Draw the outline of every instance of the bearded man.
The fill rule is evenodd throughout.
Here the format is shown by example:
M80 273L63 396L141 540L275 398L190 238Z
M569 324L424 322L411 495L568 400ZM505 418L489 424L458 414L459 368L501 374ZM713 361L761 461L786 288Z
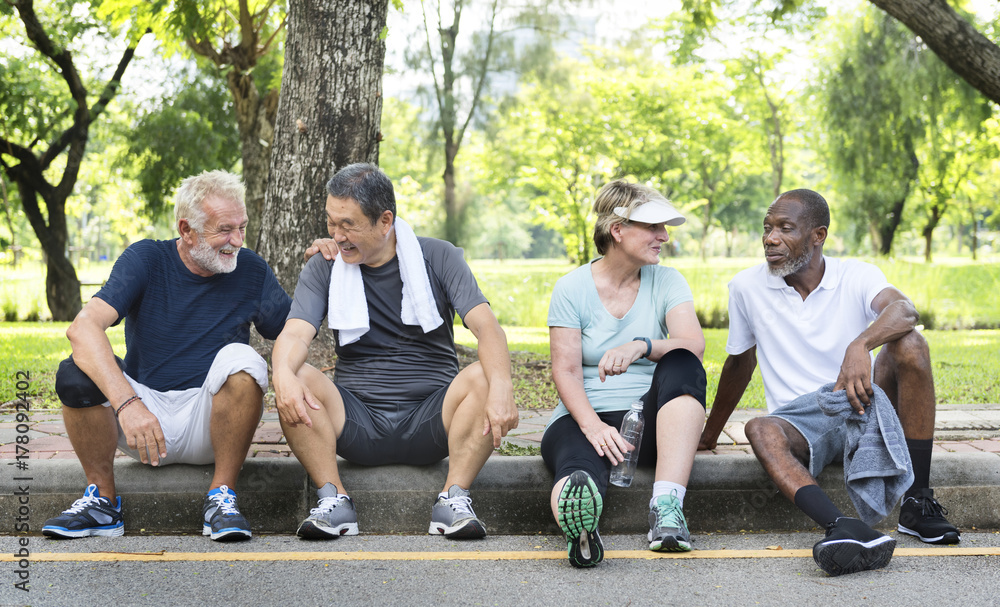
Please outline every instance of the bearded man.
M175 196L175 215L179 238L164 241L142 240L129 246L116 262L107 282L83 308L67 331L73 354L61 363L55 379L66 429L89 485L67 511L46 521L41 532L50 537L120 536L124 533L121 498L117 497L113 465L116 448L148 465L161 466L174 463L215 464L214 475L202 508L202 532L217 541L249 539L250 527L236 505L235 485L259 421L268 384L266 362L248 345L251 322L264 338L277 338L292 303L263 259L242 247L248 222L244 201L245 189L238 176L219 170L184 179ZM126 355L123 361L115 355L105 330L125 320Z
M825 572L836 575L883 567L890 561L896 540L876 531L859 519L844 516L817 484L816 477L827 464L844 458L845 418L823 413L816 398L799 398L832 383L832 394L844 390L851 409L869 418L876 385L882 389L898 416L915 479L903 497L897 530L928 543L950 544L960 542L960 532L944 518L945 510L936 502L929 480L935 409L935 396L928 345L917 329L918 314L911 300L889 283L879 268L856 260L840 260L822 255L831 215L821 194L801 188L781 194L770 206L763 221L763 243L766 262L738 273L730 283L728 356L720 376L717 394L698 449L711 449L760 363L769 415L748 421L745 432L758 459L781 492L826 531L826 537L814 546L814 559ZM881 346L881 352L874 359L871 352Z

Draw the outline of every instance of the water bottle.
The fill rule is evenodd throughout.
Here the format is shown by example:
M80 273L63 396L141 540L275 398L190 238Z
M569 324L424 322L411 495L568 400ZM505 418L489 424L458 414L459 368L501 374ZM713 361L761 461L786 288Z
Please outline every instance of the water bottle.
M640 399L631 403L629 411L623 420L620 432L621 437L635 448L624 453L625 459L612 468L610 482L614 485L621 487L629 487L634 477L644 425L643 410L643 403Z

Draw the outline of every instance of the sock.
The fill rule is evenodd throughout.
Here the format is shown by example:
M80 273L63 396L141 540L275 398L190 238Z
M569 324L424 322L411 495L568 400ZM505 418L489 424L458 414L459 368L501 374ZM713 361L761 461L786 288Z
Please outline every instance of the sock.
M817 485L806 485L797 490L794 497L794 502L796 506L823 528L828 528L839 518L844 516L841 512L832 502L824 491Z
M449 495L448 492L444 491L438 494L438 498L441 499L448 499Z
M914 474L914 479L913 483L906 493L906 496L911 496L921 489L929 488L929 480L931 457L933 447L933 443L932 439L906 439L907 446L911 460Z
M653 495L650 501L650 509L655 505L657 497L668 495L675 491L681 507L683 507L684 498L686 493L686 487L676 483L668 481L655 481L653 485Z

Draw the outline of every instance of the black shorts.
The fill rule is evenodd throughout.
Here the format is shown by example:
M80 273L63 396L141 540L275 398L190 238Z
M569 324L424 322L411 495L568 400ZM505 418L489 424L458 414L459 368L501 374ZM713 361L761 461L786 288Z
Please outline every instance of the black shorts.
M706 407L706 373L700 360L687 349L676 349L669 352L657 363L650 389L643 397L645 428L641 442L638 462L640 466L656 465L656 416L659 409L668 402L680 396L690 395ZM611 466L609 458L598 454L571 415L565 415L554 422L546 429L543 436L541 450L544 462L553 473L556 481L577 470L583 470L590 474L598 486L602 496L606 494ZM600 420L613 427L620 428L628 409L598 413Z
M442 418L443 404L449 385L436 390L422 401L410 402L366 404L345 388L337 386L343 400L346 418L343 430L337 441L337 454L351 462L364 465L406 464L417 465L428 465L439 461L448 456L448 440Z

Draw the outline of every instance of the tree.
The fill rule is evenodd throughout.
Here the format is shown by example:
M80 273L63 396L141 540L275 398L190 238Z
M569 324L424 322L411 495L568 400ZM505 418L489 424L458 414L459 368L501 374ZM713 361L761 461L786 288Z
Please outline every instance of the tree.
M868 0L872 4L898 20L921 38L952 70L991 100L1000 104L1000 48L944 0ZM688 24L685 40L695 38L716 24L718 7L739 5L745 11L742 0L685 0L684 7ZM798 13L815 11L814 0L778 0L766 3L759 0L751 0L751 6L764 8L772 21L776 23L795 17Z
M528 194L530 205L537 213L537 222L562 234L569 260L582 266L592 258L592 240L593 220L589 214L597 190L614 176L618 163L606 153L610 148L609 133L624 126L617 120L600 121L602 110L616 106L617 98L604 99L592 93L602 75L577 65L577 77L564 86L546 86L535 83L523 88L518 105L506 118L504 128L498 129L515 164L519 184ZM621 118L620 110L614 117Z
M994 102L1000 103L1000 48L977 30L975 26L953 9L946 0L869 0L874 4L901 22L922 39L935 54L958 75Z
M233 99L239 136L248 215L252 226L260 226L265 193L267 189L275 118L279 94L277 75L280 71L280 44L286 20L283 0L103 0L100 11L113 17L118 24L131 23L133 31L149 28L164 44L169 52L182 44L196 55L208 61L225 75L226 85ZM257 244L257 230L250 230L247 236L247 246L254 249ZM163 183L163 191L169 191L175 184Z
M841 193L847 195L846 207L862 217L876 254L889 255L896 232L902 220L905 203L913 189L920 165L916 149L921 132L920 121L909 109L907 99L912 93L901 81L901 74L913 67L906 60L916 44L910 32L889 17L869 10L849 22L843 30L836 33L829 75L821 92L819 111L826 131L826 147L829 165Z
M232 170L240 159L240 135L237 128L232 99L215 74L195 70L182 76L179 90L163 96L152 109L143 112L138 108L131 108L130 116L138 116L120 129L125 148L117 164L138 184L140 192L146 203L142 210L147 217L156 218L169 209L167 196L184 178L208 170L221 169ZM254 217L253 226L259 225L259 217Z
M924 207L926 222L921 231L925 241L924 257L926 262L931 262L933 233L967 184L972 170L997 154L997 147L982 136L985 121L991 117L992 111L988 101L970 85L958 77L925 47L913 60L922 62L922 69L900 76L905 79L917 75L912 85L913 95L924 129L920 153L922 158L918 183L926 201Z
M389 0L343 0L333 3L322 0L290 0L285 61L271 163L271 172L260 230L259 252L271 266L285 290L291 293L302 265L302 251L313 238L326 236L324 205L326 199L325 182L340 168L355 162L377 162L380 118L382 104L381 85L385 48L383 38Z
M45 254L46 262L46 298L53 320L71 321L81 308L80 283L73 265L67 257L68 234L65 205L75 186L84 157L91 126L113 99L135 51L134 39L122 52L109 78L99 87L100 93L95 97L89 91L97 82L84 76L76 65L82 39L92 36L113 48L112 32L88 15L72 0L52 7L51 14L65 14L68 21L55 25L43 25L32 0L13 0L0 6L14 8L23 30L17 36L24 52L10 60L3 74L4 87L0 91L0 113L4 118L3 132L0 136L0 165L17 188L22 206ZM13 29L7 17L0 16L6 28ZM87 15L74 21L73 13ZM49 181L57 174L58 182Z
M428 22L426 1L420 0L422 14L425 51L410 58L415 66L425 66L432 76L436 115L443 139L444 167L442 176L444 183L445 239L457 244L461 241L462 213L456 194L456 179L455 162L470 123L479 109L490 71L496 69L495 44L497 35L496 28L499 0L492 0L487 12L485 32L473 38L474 50L464 56L456 54L463 10L466 6L466 0L453 0L451 10L442 10L442 1L438 1L435 7L436 24ZM460 116L460 105L465 105L464 116ZM467 90L462 87L463 79L467 79Z

